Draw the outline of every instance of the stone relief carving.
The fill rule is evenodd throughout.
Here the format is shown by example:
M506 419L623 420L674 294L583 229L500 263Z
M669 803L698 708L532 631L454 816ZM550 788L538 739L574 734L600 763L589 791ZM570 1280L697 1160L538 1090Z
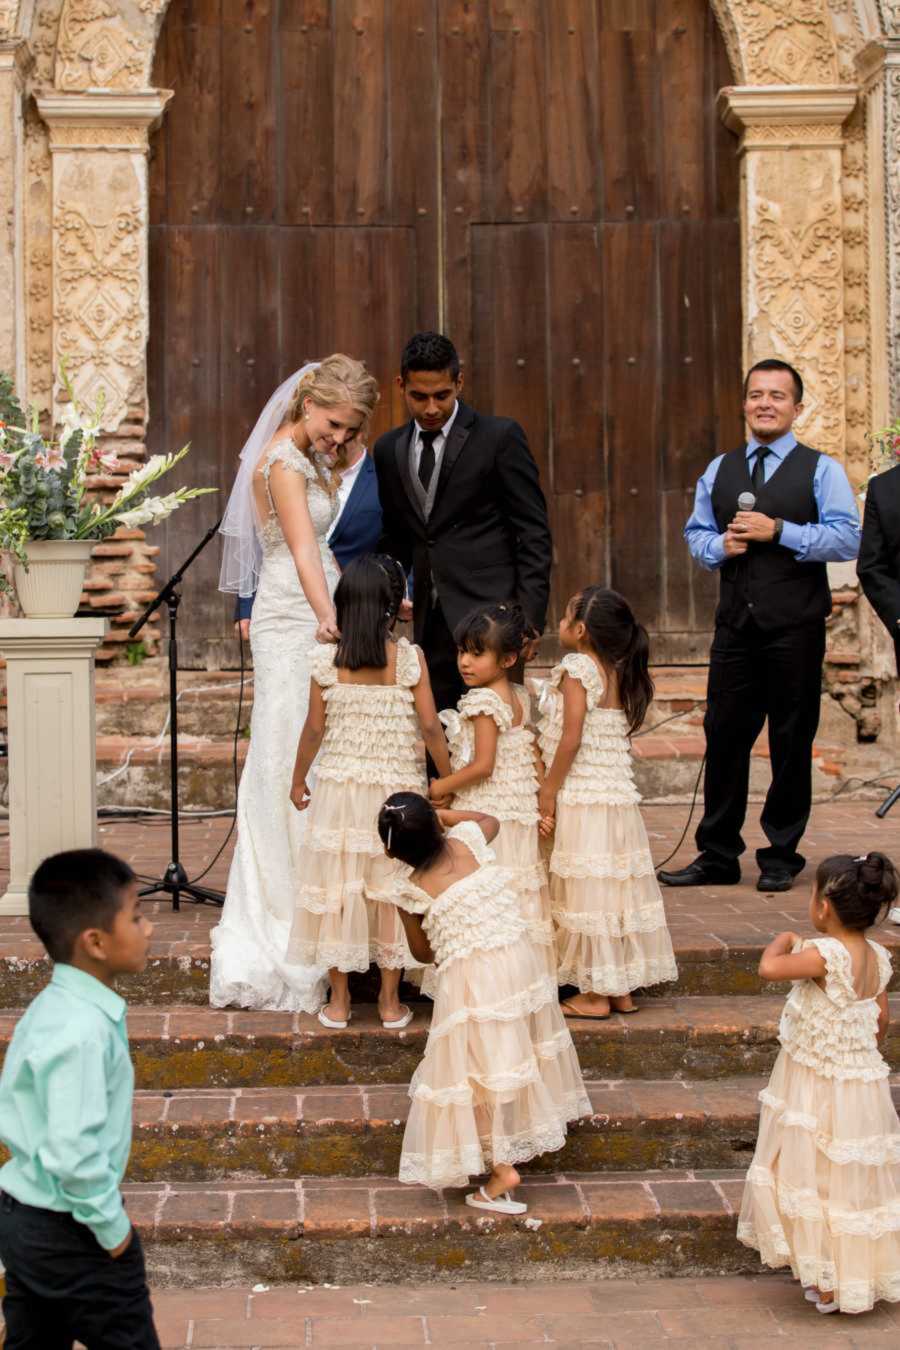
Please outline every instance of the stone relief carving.
M81 91L91 88L129 89L146 88L149 84L156 39L169 0L65 0L60 26L56 57L55 84L59 90Z
M0 0L0 38L16 33L18 20L19 0Z
M91 406L102 389L105 399L103 427L114 432L126 417L130 404L143 402L145 350L148 333L148 298L146 288L146 213L139 169L132 156L94 151L56 151L54 167L60 178L55 192L53 241L55 346L58 356L66 356L76 390Z
M878 0L879 8L886 33L891 36L900 36L900 0Z
M885 171L887 191L887 228L889 259L889 352L892 414L896 415L900 404L900 69L890 66L886 72L886 122Z
M834 82L838 75L836 47L826 0L755 0L751 3L738 3L734 0L711 0L725 39L736 80L749 84L813 84Z
M865 437L872 425L872 349L870 325L869 264L869 188L866 143L866 109L864 101L854 112L845 127L842 183L845 371L845 466L852 481L861 484L868 474L868 449Z

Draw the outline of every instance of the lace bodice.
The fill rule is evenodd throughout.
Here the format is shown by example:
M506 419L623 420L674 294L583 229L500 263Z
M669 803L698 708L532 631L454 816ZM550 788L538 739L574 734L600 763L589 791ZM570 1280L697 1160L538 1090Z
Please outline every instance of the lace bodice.
M404 881L396 902L403 908L422 917L422 925L434 953L437 964L441 966L474 953L508 946L523 935L525 927L515 894L510 887L510 873L497 865L493 851L486 843L480 827L472 821L463 821L448 832L448 837L461 840L473 854L480 865L476 871L454 882L435 899L409 879Z
M559 795L559 801L569 805L631 805L639 803L640 797L635 784L633 766L628 737L628 724L624 711L599 706L605 691L603 677L595 661L587 653L568 653L553 670L548 680L541 682L539 693L539 744L545 768L549 770L561 738L563 726L563 702L561 686L564 675L577 680L585 689L587 705L581 744Z
M419 732L412 691L422 675L418 649L401 637L397 644L396 677L393 685L369 685L339 682L335 664L336 646L317 645L311 656L311 676L321 688L327 711L325 732L315 767L317 779L376 785L391 782L393 790L422 791L423 783L417 748Z
M322 484L314 466L305 454L298 450L291 439L287 437L273 445L266 456L261 469L266 485L269 514L260 531L264 557L283 552L290 554L275 507L270 488L270 477L273 464L280 462L300 473L306 481L309 512L317 540L322 550L327 547L326 538L339 510L338 494L330 495Z
M522 721L515 727L513 710L491 689L473 689L463 696L456 710L445 710L439 715L446 728L453 772L471 763L474 753L474 718L480 715L492 716L499 730L494 768L489 778L463 789L455 795L454 803L459 809L484 811L503 821L516 821L529 825L538 823L537 799L538 783L534 754L535 736L530 724L530 699L523 687L512 685L513 692L522 710Z
M810 978L795 982L786 1002L779 1029L779 1039L785 1051L795 1060L827 1078L872 1080L887 1077L890 1069L880 1054L877 1043L878 1005L874 996L861 1000L854 991L851 955L838 939L821 937L802 942L796 951L816 947L827 965L824 989ZM880 944L870 941L877 958L879 970L878 994L887 988L892 972L890 956Z

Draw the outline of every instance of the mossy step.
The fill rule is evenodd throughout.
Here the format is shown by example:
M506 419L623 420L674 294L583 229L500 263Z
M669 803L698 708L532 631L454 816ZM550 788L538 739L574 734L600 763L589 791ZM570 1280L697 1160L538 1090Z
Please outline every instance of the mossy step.
M135 1100L135 1129L128 1175L132 1181L220 1181L261 1178L396 1176L409 1103L405 1085L299 1089L183 1090L171 1093L139 1092ZM529 1163L527 1172L565 1171L594 1172L674 1168L746 1166L755 1144L758 1120L758 1093L768 1080L750 1077L709 1081L594 1081L586 1083L594 1114L571 1127L564 1149ZM893 1086L900 1103L900 1075Z
M143 1239L151 1285L164 1286L311 1283L506 1281L758 1272L758 1255L737 1243L735 1229L743 1178L740 1170L624 1173L603 1177L570 1173L528 1178L519 1191L530 1211L519 1218L493 1216L464 1205L464 1191L433 1192L387 1179L275 1181L125 1185L127 1208Z
M168 1009L131 1007L128 1022L137 1087L151 1089L406 1084L424 1052L430 1005L420 1004L413 1023L404 1032L385 1032L372 1005L360 1005L347 1030L328 1030L308 1014L217 1010L184 1006ZM708 1079L768 1073L777 1052L777 1026L784 999L761 995L746 997L681 997L646 1000L637 1016L611 1018L602 1022L574 1019L570 1023L584 1074L591 1079ZM900 1064L900 996L892 997L894 1012L886 1053L892 1064ZM0 1013L0 1050L4 1050L20 1013Z

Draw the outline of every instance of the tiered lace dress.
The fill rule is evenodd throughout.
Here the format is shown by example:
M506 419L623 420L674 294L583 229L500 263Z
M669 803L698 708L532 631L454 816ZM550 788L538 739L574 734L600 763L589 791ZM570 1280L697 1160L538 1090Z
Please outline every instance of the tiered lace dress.
M493 718L499 730L494 767L490 777L455 794L453 805L456 809L481 811L496 817L502 825L493 847L499 866L509 869L529 936L541 949L547 971L555 972L549 890L545 865L540 854L537 769L535 736L530 724L530 700L527 691L518 685L511 686L519 708L518 725L514 711L493 689L476 688L463 695L456 710L445 710L439 715L446 728L453 772L465 767L474 758L474 718L483 715Z
M880 1299L900 1301L900 1125L891 1098L888 1067L877 1048L877 997L859 998L854 989L851 957L844 944L834 938L816 938L794 950L816 946L827 965L824 989L811 979L796 982L787 1000L780 1024L781 1049L767 1088L759 1094L762 1105L757 1146L747 1177L737 1234L740 1241L758 1250L764 1263L773 1267L789 1266L804 1285L832 1292L843 1312L864 1312ZM879 965L879 994L891 978L891 959L883 947L871 941Z
M540 746L545 767L549 770L562 735L563 703L560 687L564 676L580 681L586 691L587 707L581 744L557 799L556 826L550 863L550 887L560 983L576 985L580 992L624 996L635 989L677 979L677 969L634 780L625 713L601 706L605 684L596 662L586 653L569 653L554 670L540 691Z
M336 647L321 647L313 653L312 676L321 687L326 707L326 727L315 770L315 784L307 814L303 874L296 891L296 909L288 952L289 960L346 971L366 971L373 960L381 968L398 969L416 964L410 954L396 905L398 887L409 869L387 858L377 832L377 815L387 796L399 791L427 792L425 769L417 750L418 727L412 690L422 677L418 650L402 637L397 644L395 684L371 685L340 681L334 662Z
M297 742L307 713L311 651L315 644L317 621L307 600L269 495L270 514L262 532L263 558L249 637L254 663L254 696L249 749L240 783L237 807L237 838L221 921L213 931L209 998L213 1006L239 1005L248 1008L314 1011L321 1005L325 988L321 972L288 963L286 955L297 887L304 870L302 852L304 820L289 798ZM308 505L330 591L336 586L340 572L325 539L338 510L338 501L323 488L309 459L286 438L271 448L262 469L267 485L272 467L278 461L305 477Z
M407 880L399 904L420 916L437 962L435 1004L424 1058L414 1073L410 1086L411 1106L401 1154L400 1180L439 1188L465 1185L470 1177L485 1173L493 1163L516 1164L564 1145L567 1123L591 1112L571 1037L559 1009L556 985L527 936L508 871L499 867L478 826L466 821L449 830L449 837L463 841L481 865L475 872L451 884L437 899Z

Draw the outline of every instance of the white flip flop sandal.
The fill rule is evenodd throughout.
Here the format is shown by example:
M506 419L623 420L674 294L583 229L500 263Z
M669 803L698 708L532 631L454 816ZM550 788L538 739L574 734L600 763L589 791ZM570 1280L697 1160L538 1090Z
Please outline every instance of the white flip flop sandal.
M325 1012L325 1004L318 1012L317 1017L321 1025L329 1029L347 1029L350 1018L346 1020L335 1020L328 1017Z
M383 1028L387 1030L401 1030L408 1026L413 1019L414 1014L412 1009L408 1008L405 1014L399 1019L392 1021L382 1021Z
M839 1312L840 1308L837 1300L828 1303L816 1302L815 1306L818 1312L825 1315Z
M518 1215L527 1212L527 1203L513 1200L508 1192L494 1198L490 1197L485 1190L484 1186L480 1186L478 1190L465 1196L465 1203L470 1207L507 1215Z
M808 1287L803 1290L804 1299L809 1302L818 1304L820 1297L818 1290L812 1287Z

